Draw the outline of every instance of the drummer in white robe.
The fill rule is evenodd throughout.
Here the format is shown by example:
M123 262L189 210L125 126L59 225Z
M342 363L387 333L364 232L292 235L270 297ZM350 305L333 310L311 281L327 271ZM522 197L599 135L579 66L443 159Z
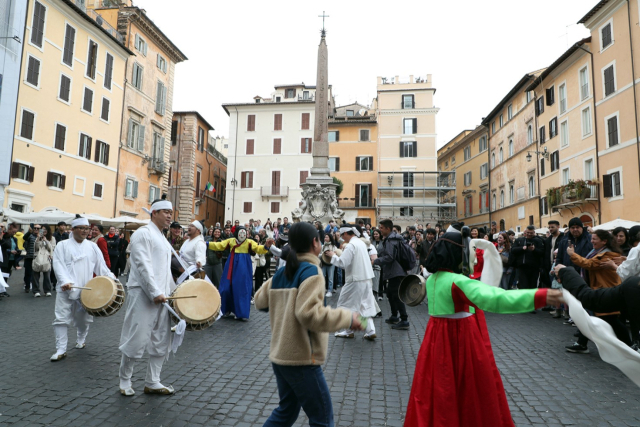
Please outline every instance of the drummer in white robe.
M90 229L89 221L85 218L78 217L72 221L72 237L59 243L55 249L53 256L53 266L57 281L54 328L56 340L56 352L51 356L50 360L55 362L65 358L68 342L67 327L72 326L77 327L77 337L75 349L83 349L90 325L93 321L93 316L87 313L80 301L80 294L86 283L92 279L94 273L98 276L106 276L116 279L105 263L102 253L96 244L87 239Z
M121 395L130 396L135 395L131 381L135 361L141 358L146 350L150 354L145 381L144 394L174 394L174 387L161 385L160 374L164 360L168 357L171 347L171 322L168 310L162 305L175 288L171 274L171 247L161 230L168 228L171 223L173 211L171 202L164 200L156 200L151 207L151 219L148 225L139 228L131 238L131 268L128 283L127 307L122 330L119 349L122 353L119 375Z
M376 336L374 323L372 318L377 314L375 299L372 290L372 280L374 274L366 245L360 238L361 232L356 225L341 225L340 234L346 245L339 258L333 251L324 252L331 257L331 263L345 270L346 276L345 285L342 289L337 304L337 308L343 308L360 313L363 317L368 318L364 338L371 341L375 340ZM335 337L346 338L354 338L354 331L349 329L335 333Z
M180 249L180 257L190 266L194 265L199 269L206 264L206 252L207 246L202 235L203 231L203 226L201 222L195 219L189 226L187 231L188 239L182 245Z

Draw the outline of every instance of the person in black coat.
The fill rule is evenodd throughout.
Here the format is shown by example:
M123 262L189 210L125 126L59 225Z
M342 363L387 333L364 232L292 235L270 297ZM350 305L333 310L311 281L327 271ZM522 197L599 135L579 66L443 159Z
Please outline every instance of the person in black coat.
M104 236L104 237L107 242L108 254L110 259L111 269L112 273L118 278L119 262L119 257L120 253L119 249L120 245L120 237L116 232L115 227L111 226L108 234Z
M554 258L553 252L557 249L564 235L559 229L560 223L555 220L550 220L548 223L548 228L551 235L544 240L544 254L542 262L542 268L541 281L546 289L551 287L551 270Z
M540 238L535 235L535 227L532 225L528 225L524 233L524 236L517 239L512 246L511 252L514 258L514 265L518 273L518 289L533 289L537 288L540 267L542 266L542 260L544 253L544 243Z
M582 221L579 218L575 217L570 220L568 225L569 230L565 234L558 247L557 264L560 264L573 267L580 274L580 267L574 266L567 251L568 246L573 246L575 253L584 258L586 258L593 248L591 241L591 236L583 225Z

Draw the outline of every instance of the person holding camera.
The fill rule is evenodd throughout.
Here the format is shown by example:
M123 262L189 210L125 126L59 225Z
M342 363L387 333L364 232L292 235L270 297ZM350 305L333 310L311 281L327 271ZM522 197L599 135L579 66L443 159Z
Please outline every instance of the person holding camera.
M35 297L40 297L40 272L43 276L43 291L46 297L51 297L51 278L52 260L53 254L56 244L55 238L53 236L49 227L45 225L41 225L38 234L34 244L34 250L35 256L32 263L33 274L31 286Z
M524 236L517 239L512 247L511 251L514 257L516 271L518 275L518 289L536 289L538 284L539 271L544 253L544 244L542 240L535 235L535 226L529 225L524 232Z

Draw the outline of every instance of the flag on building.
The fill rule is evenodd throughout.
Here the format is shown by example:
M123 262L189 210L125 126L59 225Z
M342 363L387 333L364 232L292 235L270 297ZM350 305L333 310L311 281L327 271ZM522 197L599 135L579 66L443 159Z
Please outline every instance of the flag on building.
M214 192L216 191L213 185L209 182L208 182L205 188L206 191L210 191Z

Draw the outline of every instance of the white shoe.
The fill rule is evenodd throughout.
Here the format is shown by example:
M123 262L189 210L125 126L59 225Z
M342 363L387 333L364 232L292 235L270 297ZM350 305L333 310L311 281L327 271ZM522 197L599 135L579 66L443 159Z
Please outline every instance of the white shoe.
M253 305L254 305L254 298L252 298L250 304Z
M332 295L333 295L331 291L329 291L326 293L326 297L332 297Z
M382 301L383 299L380 295L378 298L378 301Z
M59 361L66 357L66 353L62 353L56 352L51 356L50 360L53 362Z
M86 345L85 343L79 344L81 343L76 343L75 348L78 349L84 349Z
M125 396L131 396L135 395L135 391L130 387L125 389L120 388L120 393Z
M39 293L35 293L34 296L35 298L40 297L41 297L41 294Z
M53 295L49 292L48 292L44 295L47 297L51 297Z

